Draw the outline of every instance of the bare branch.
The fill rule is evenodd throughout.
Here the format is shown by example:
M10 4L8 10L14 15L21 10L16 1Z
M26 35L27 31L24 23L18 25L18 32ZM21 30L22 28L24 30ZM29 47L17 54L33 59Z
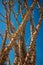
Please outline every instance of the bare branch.
M42 23L42 18L39 18L39 20L38 25L37 25L33 34L33 38L34 40L37 36L39 30Z
M30 17L30 28L31 34L31 38L32 40L34 29L35 29L33 20L31 16Z
M2 44L2 53L5 48L7 36L7 31L6 29L4 36L4 38Z
M25 33L25 29L23 29L22 33L21 31L21 36L19 40L19 45L18 43L19 47L19 50L20 62L21 65L24 63L24 60L26 56L26 51L24 39Z
M10 60L8 56L7 60L7 64L10 65Z
M42 18L39 18L39 22L35 29L35 30L32 35L32 39L30 44L28 52L25 60L24 65L29 64L33 63L32 64L34 65L35 63L36 54L35 56L36 52L35 53L36 48L36 44L35 43L36 37L40 28L42 22ZM34 54L33 52L34 50ZM32 52L32 53L31 54L31 52ZM27 63L27 61L28 61L28 62Z
M35 65L36 59L36 38L39 30L42 23L43 15L43 8L42 8L37 0L33 0L33 2L29 9L28 8L28 4L27 3L28 1L27 0L23 0L23 4L20 0L7 0L9 1L5 0L2 0L2 3L6 12L6 16L2 16L4 15L0 13L0 15L4 18L6 18L6 22L4 22L4 21L0 19L0 21L5 23L6 25L6 30L4 34L4 37L2 45L2 50L0 52L0 65L4 65L6 61L8 65L10 65L10 61L9 56L8 56L11 49L14 48L14 53L15 51L14 55L15 55L14 61L14 65ZM27 21L29 18L30 17L30 26L31 38L30 45L28 51L26 51L25 44L25 39L24 41L25 33L25 29ZM40 16L39 21L36 27L34 26L34 22L32 16L30 16L32 12L36 3L38 4L38 7L40 11ZM16 31L16 29L12 23L11 22L11 17L10 17L12 12L13 16L14 14L14 18L15 18L18 25L18 29ZM18 2L19 9L17 13L14 12L13 7L16 1L17 2ZM19 25L18 16L20 13L22 17L22 21L21 25ZM10 41L9 44L6 46L5 47L6 43L6 41L7 37ZM25 13L21 10L24 10L25 7L26 11ZM0 36L2 36L1 33Z
M27 11L28 9L28 7L27 0L24 0L24 4L26 8Z
M28 10L25 16L22 23L19 27L19 29L13 34L12 35L12 40L11 38L10 44L7 44L9 45L5 48L4 53L8 53L6 52L10 51L11 47L12 49L13 42L12 44L13 40L17 38L18 35L22 30L25 25L25 24L31 13L34 7L35 2L34 1L29 11ZM14 39L13 39L13 38L14 38Z

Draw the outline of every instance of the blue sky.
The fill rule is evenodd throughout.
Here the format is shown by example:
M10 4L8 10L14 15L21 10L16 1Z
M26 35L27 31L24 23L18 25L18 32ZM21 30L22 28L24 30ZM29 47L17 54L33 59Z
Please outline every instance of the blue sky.
M42 20L42 24L38 33L38 35L36 41L36 65L43 65L43 22ZM33 19L35 26L39 23L38 22L40 16L40 12L36 4L35 7L32 13L33 17L34 21ZM25 41L27 44L28 46L30 41L28 42L26 41L30 40L30 24L31 23L27 22L26 27L26 32L24 33L26 33L25 37ZM6 28L6 24L5 24L1 22L0 23L0 33L2 33L3 34ZM0 1L0 14L1 12L4 16L6 13L3 6L1 2L1 0ZM9 57L13 59L9 60L11 61L11 65L12 65L12 61L14 60L14 50L11 50L9 54L11 56ZM15 24L16 30L18 27L16 21L12 15L11 13L11 21L13 21L14 26ZM18 8L17 10L18 5L16 1L15 5L16 7L14 11L16 11L17 13ZM21 23L22 19L21 20L21 15L18 16L19 23ZM2 45L2 40L0 36L0 49ZM32 4L32 0L30 0L28 4L30 6ZM0 19L4 20L5 21L7 20L1 16L0 15ZM7 44L9 41L10 40L7 40ZM43 0L40 0L41 2L41 4ZM42 4L40 5L42 6Z

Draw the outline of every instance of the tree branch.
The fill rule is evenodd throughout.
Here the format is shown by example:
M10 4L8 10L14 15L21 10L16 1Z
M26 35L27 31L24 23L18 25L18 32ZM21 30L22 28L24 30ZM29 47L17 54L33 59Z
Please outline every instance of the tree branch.
M24 18L22 23L19 27L19 28L13 35L12 33L12 38L10 42L6 48L5 48L4 52L3 57L6 56L6 55L11 49L13 45L13 41L18 37L18 34L20 34L24 27L26 22L29 17L31 13L34 8L35 2L33 2L32 7L31 5L30 10L28 10Z

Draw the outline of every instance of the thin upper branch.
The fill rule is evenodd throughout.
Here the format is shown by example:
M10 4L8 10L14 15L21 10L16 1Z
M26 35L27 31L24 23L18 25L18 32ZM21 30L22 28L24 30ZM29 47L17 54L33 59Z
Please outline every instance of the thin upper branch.
M29 17L31 13L34 8L35 2L33 2L32 7L31 5L30 10L28 10L25 16L21 25L20 25L18 30L13 34L11 35L13 36L10 42L6 48L5 48L3 56L5 56L8 52L9 51L10 51L13 45L14 38L15 40L18 36L18 34L20 34L24 27L26 22Z
M28 10L28 7L27 0L24 0L24 4L27 10Z
M34 28L34 23L31 15L30 18L30 26L31 38L32 38L35 27Z
M5 48L7 36L7 31L6 29L4 36L4 38L2 44L2 53Z
M29 64L32 63L30 62L32 58L30 56L32 51L33 52L34 51L34 55L32 55L33 59L32 62L35 63L34 59L35 60L35 49L36 49L36 45L35 42L38 32L42 23L42 20L43 18L41 18L40 16L38 24L37 24L36 28L34 29L34 31L32 35L33 36L31 42L30 43L29 49L26 58L25 59L24 65L26 65L27 63ZM28 61L29 59L30 58L30 61ZM27 61L28 61L28 62Z

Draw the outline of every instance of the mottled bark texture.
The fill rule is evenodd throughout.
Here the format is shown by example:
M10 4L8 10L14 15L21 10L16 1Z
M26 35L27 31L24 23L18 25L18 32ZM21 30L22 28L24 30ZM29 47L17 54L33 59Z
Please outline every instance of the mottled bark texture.
M30 7L28 5L28 0L23 0L24 3L22 5L22 0L2 0L1 3L2 1L2 5L3 5L6 12L6 13L5 17L1 12L0 15L7 20L6 21L6 22L0 19L0 21L6 24L6 29L3 35L1 33L0 36L3 37L2 44L2 49L0 51L0 65L6 65L5 63L7 63L7 65L11 65L10 64L10 60L9 55L10 50L14 49L15 53L14 52L15 57L13 63L13 65L35 65L36 59L36 40L38 33L39 30L42 23L43 15L43 8L40 6L39 1L35 0L33 0L33 1ZM29 48L27 52L26 50L26 44L24 39L25 37L25 32L27 21L27 20L31 20L29 21L30 23L30 28L31 36L30 34L31 38L30 45L28 46ZM36 27L35 27L32 15L31 14L35 7L35 4L37 4L40 11L40 16L39 21ZM16 28L13 24L13 22L11 22L11 12L12 14L16 20L17 26L18 24L18 29L16 29ZM18 7L19 5L18 11L15 15L14 9L13 9L16 2L18 2ZM17 19L19 14L21 14L22 20L21 25L18 20L19 19ZM6 45L6 40L9 39L10 41L8 45ZM26 8L26 12L24 13L21 11L25 8Z

